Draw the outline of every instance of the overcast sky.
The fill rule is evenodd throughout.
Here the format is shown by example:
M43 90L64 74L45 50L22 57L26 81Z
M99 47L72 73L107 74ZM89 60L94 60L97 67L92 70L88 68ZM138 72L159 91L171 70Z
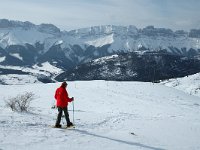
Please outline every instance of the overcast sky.
M153 25L156 27L161 27L170 28L174 30L179 29L183 29L188 30L192 28L200 28L200 0L0 0L0 18L3 19L3 18L11 20L29 21L35 24L47 23L51 23L55 25L63 30L68 30L91 26L102 25L134 25L139 28L142 28L149 25Z

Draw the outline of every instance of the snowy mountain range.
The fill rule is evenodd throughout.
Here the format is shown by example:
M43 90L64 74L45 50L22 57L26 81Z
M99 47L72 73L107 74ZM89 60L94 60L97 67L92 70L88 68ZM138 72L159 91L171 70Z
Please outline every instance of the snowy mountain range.
M183 30L173 31L171 29L159 28L154 28L152 25L142 29L139 29L134 26L115 26L111 25L97 26L68 31L63 31L51 24L44 24L36 25L30 22L12 21L5 19L0 19L0 74L7 74L8 71L11 74L20 74L15 70L10 66L24 67L22 68L34 69L33 65L44 68L46 63L53 68L56 67L61 72L52 72L51 69L41 69L39 75L43 74L47 71L46 77L50 77L51 79L62 72L74 67L82 63L86 63L94 59L121 52L146 51L157 51L164 50L172 54L185 56L188 57L199 57L200 49L200 30L196 29L192 29L189 33ZM34 74L31 72L23 72L22 70L21 74Z

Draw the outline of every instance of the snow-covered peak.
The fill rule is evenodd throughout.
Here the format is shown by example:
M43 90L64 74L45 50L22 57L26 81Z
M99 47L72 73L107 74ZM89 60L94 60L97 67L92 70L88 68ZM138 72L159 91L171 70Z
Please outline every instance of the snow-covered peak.
M48 62L45 62L40 65L34 65L33 68L37 70L42 70L48 72L52 73L50 74L55 74L56 75L63 72L61 69L56 67L52 65Z
M3 48L7 47L8 45L23 44L22 40L21 42L19 38L15 36L16 35L8 30L5 29L1 30L0 28L0 46Z
M6 61L5 60L6 57L5 56L1 57L0 58L0 62Z
M25 21L27 22L16 21L12 21L5 19L0 19L0 47L4 48L10 45L24 45L27 43L33 45L37 42L44 43L47 39L60 36L61 34L60 29L55 26L51 24L46 24L36 25L32 23ZM52 45L53 43L49 44Z
M138 30L135 26L131 25L127 27L129 33L137 34L138 32Z
M10 53L10 55L18 59L23 61L23 57L19 56L21 55L17 53Z
M58 34L60 33L60 29L55 26L52 24L44 24L36 25L32 23L27 21L25 22L20 21L16 21L4 19L0 19L0 29L8 29L19 28L19 27L25 30L30 30L31 28L35 28L39 31L41 32L54 34Z
M27 30L22 27L17 27L13 29L7 28L0 28L0 45L3 49L4 48L10 45L25 45L27 43L33 45L37 42L40 41L38 42L44 43L44 42L46 39L54 37L54 35L50 33L45 33L38 30L36 29L38 28L31 28L28 30Z
M63 44L63 40L60 40L56 41L54 45L59 45Z
M103 57L93 60L93 63L98 64L105 63L106 61L113 60L113 58L117 58L118 56L116 53L115 55L107 56Z
M32 23L27 21L26 22L16 21L4 19L0 19L0 28L10 28L23 27L25 29L31 29L29 28L36 26Z
M60 29L55 26L51 24L42 24L37 26L38 30L39 31L45 33L47 33L50 34L48 33L58 35L60 34Z
M132 26L121 26L107 25L103 25L101 26L95 26L88 28L83 28L75 30L74 30L67 32L71 35L76 36L83 36L83 37L87 36L91 35L89 36L94 36L107 35L115 33L118 34L127 34L129 32L133 33L137 33L138 31L138 29L134 26L130 25Z
M101 37L94 40L84 42L86 43L86 44L95 46L96 47L101 47L108 44L112 44L114 42L113 35L113 34L110 35Z

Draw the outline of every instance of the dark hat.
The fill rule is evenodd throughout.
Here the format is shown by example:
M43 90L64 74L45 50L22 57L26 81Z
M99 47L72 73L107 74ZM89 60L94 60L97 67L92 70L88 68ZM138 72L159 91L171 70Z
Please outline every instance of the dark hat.
M67 84L65 80L63 83L62 81L62 86L66 86Z

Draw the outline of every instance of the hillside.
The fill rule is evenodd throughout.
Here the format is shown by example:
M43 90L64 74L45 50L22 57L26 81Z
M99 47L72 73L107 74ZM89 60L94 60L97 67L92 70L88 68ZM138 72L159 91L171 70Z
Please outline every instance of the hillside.
M163 51L155 51L151 52L147 51L136 51L138 52L133 52L117 54L96 59L89 62L79 65L76 67L68 70L62 73L54 78L58 81L71 80L69 81L84 80L101 80L122 81L140 81L157 82L160 80L173 78L182 77L200 72L200 60L177 55L173 55L167 52Z
M175 89L158 84L135 82L118 82L96 81L78 81L76 82L69 82L68 91L70 96L75 96L75 120L76 128L73 130L66 130L50 128L55 122L57 110L50 108L54 103L54 94L55 90L61 83L41 84L11 85L0 85L1 96L0 103L0 130L0 149L18 149L23 150L28 149L33 150L41 148L48 149L55 149L86 150L90 150L94 149L99 150L103 149L107 150L116 149L136 150L140 149L145 150L153 150L170 149L177 150L200 149L199 141L200 133L200 103L199 98L185 93ZM32 101L30 113L17 113L12 111L5 107L4 101L11 97L15 97L18 94L24 93L26 91L32 91L35 95L35 100ZM72 105L70 103L69 110L71 119L73 120ZM65 119L61 122L65 124Z
M194 95L200 97L200 73L196 73L196 74L188 76L182 77L183 78L178 78L166 80L162 82L160 83L169 87L173 87L174 88L185 92L191 95Z

